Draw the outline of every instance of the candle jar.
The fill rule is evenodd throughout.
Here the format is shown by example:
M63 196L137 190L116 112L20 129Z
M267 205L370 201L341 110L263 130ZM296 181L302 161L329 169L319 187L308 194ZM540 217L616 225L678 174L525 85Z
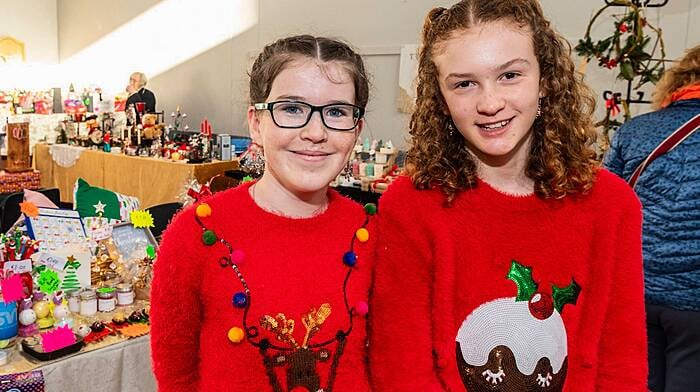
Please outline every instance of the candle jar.
M116 305L115 293L115 289L112 287L103 287L98 289L97 290L98 306L98 310L102 312L109 312L114 310Z
M121 283L116 286L117 305L122 306L130 305L134 303L134 296L135 298L133 287L130 283Z
M91 316L97 313L98 308L97 303L97 297L95 291L91 289L87 289L80 293L80 302L79 311L81 315L86 316Z
M80 291L78 290L73 290L69 291L66 291L66 296L70 312L75 313L80 313Z

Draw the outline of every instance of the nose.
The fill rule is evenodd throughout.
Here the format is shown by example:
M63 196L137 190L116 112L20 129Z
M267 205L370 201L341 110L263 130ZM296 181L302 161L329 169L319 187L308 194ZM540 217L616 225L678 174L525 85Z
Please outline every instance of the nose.
M302 139L310 141L314 143L318 143L325 142L328 138L328 131L323 123L320 111L312 113L311 117L307 125L302 128L300 135Z
M477 110L480 114L489 115L493 115L497 113L504 108L505 104L505 100L501 93L499 92L497 88L490 86L485 86L482 90L482 92L477 102Z

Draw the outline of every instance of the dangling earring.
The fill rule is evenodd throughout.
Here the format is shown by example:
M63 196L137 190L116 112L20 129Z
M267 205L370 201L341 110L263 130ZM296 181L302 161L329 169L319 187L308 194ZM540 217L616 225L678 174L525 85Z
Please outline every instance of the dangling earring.
M239 160L241 169L246 172L251 176L255 178L261 177L264 172L265 166L264 150L262 146L255 142L251 142L245 152L240 156Z
M538 103L538 105L536 115L535 117L536 119L541 117L542 113L541 105L542 101L542 98L539 98Z
M455 126L451 117L448 117L446 121L446 128L448 132L448 136L451 138L455 136L454 135Z

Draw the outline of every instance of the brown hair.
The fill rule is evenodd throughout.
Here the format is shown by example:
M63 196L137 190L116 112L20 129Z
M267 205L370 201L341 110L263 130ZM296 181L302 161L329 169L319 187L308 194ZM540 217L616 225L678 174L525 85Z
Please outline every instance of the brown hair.
M652 105L654 109L659 109L669 104L671 96L675 91L683 87L697 83L700 83L700 45L687 50L685 55L679 62L671 68L665 71L657 85L652 97Z
M463 136L451 137L446 129L448 121L447 107L438 85L438 71L433 59L440 49L439 45L460 32L482 23L510 20L531 32L535 54L539 63L541 77L540 85L545 95L541 100L542 114L533 125L533 138L525 174L535 182L535 194L544 198L560 198L572 193L588 191L592 186L598 164L593 146L596 136L591 118L595 103L592 92L581 80L570 57L571 48L567 41L554 31L536 0L464 0L449 8L433 8L425 19L422 35L422 45L420 49L416 108L410 120L411 145L407 157L407 168L415 186L420 190L438 186L446 196L448 205L458 193L476 186L476 163L467 149Z
M365 108L369 98L369 83L362 58L348 45L338 40L322 37L316 37L309 35L300 35L280 39L264 47L264 48L255 61L249 74L250 104L263 102L268 98L273 82L277 76L291 61L301 58L315 59L320 63L335 61L343 63L353 80L355 89L355 105Z

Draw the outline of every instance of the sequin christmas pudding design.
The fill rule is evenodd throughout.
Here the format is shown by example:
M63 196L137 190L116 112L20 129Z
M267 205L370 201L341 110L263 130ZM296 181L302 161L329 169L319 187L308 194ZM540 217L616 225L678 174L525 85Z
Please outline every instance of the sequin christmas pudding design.
M560 314L566 304L575 304L581 289L573 279L569 286L562 288L552 285L552 295L538 290L538 285L532 278L532 268L521 265L514 260L506 277L517 284L517 296L497 299L481 305L467 316L458 331L456 339L456 354L459 372L465 386L469 392L490 391L562 391L567 371L567 337L565 327Z

